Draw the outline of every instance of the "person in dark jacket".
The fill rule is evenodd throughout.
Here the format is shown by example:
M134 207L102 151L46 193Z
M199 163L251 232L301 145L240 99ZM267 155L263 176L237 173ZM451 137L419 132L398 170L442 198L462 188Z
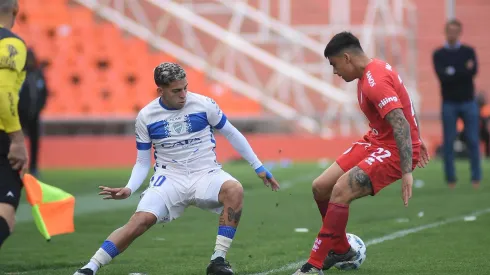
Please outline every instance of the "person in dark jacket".
M19 115L22 127L26 132L30 140L30 172L34 175L38 176L38 157L40 137L40 115L46 103L48 92L45 77L42 69L32 49L29 49L27 54L26 67L26 78L20 92L18 110L19 108Z
M433 64L440 82L442 97L442 114L444 141L444 164L446 179L450 188L454 188L456 183L456 177L454 165L454 155L453 144L457 136L457 130L456 125L458 118L462 119L464 123L465 134L470 157L471 171L471 180L474 187L478 188L482 176L481 169L479 143L479 109L475 97L474 77L477 74L478 66L476 55L474 49L470 46L461 44L459 40L462 29L461 23L457 20L452 20L446 23L445 29L447 41L445 45L434 52L433 57Z

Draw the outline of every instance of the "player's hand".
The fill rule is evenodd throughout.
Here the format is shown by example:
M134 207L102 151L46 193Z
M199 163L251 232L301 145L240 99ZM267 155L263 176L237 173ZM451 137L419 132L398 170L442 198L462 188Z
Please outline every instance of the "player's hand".
M420 159L417 165L417 167L422 168L426 167L430 160L430 156L427 148L424 142L422 141L421 145L420 154Z
M128 198L131 194L131 189L127 188L128 187L120 188L112 188L103 186L99 186L99 189L102 191L98 194L104 196L103 199L109 199L120 200Z
M405 206L407 207L408 205L408 201L412 196L412 192L413 178L412 173L407 173L402 176L402 198Z
M468 70L472 70L474 68L475 64L473 60L471 59L467 61L466 66Z
M20 171L20 173L21 179L27 171L28 165L28 157L27 150L25 144L23 140L17 141L13 140L10 145L9 154L8 152L8 157L10 164L14 170L16 170Z
M255 170L257 174L263 181L266 187L271 187L273 191L277 191L280 187L278 182L274 179L273 175L263 166L261 166Z

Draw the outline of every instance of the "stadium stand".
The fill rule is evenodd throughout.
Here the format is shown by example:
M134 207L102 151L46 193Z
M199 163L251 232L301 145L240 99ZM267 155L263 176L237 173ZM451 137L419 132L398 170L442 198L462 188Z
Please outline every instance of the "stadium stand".
M97 19L91 10L66 0L20 0L22 9L15 30L24 38L29 46L34 48L43 62L47 64L46 71L51 94L44 114L45 118L70 118L74 119L82 117L124 117L133 118L136 112L153 98L157 97L152 77L152 71L155 66L164 61L175 62L175 58L161 52L153 51L146 42L126 34L113 24ZM186 68L191 90L197 90L203 94L212 96L230 116L254 116L260 114L261 108L257 102L231 92L221 84L206 79L204 73L191 68Z

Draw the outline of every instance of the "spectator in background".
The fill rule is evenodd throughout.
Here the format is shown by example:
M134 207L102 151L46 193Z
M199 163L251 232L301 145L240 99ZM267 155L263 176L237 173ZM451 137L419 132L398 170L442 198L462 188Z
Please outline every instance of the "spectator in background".
M490 105L486 103L485 95L482 93L477 96L477 105L478 103L480 117L479 118L479 132L480 140L484 146L484 153L487 158L490 158ZM458 137L455 146L458 157L468 158L468 153L466 140L464 132L464 124L462 120L458 120L457 125L458 133ZM465 145L463 146L457 146L459 145Z
M485 98L483 94L481 94L478 99L478 102L480 110L480 137L484 144L484 150L486 158L490 158L490 104L487 103Z
M40 114L46 103L48 93L45 79L43 71L32 49L28 49L26 63L26 78L20 92L19 105L18 103L19 115L22 127L26 131L30 141L30 163L29 165L30 171L33 175L38 176L38 157L40 133Z
M473 79L477 72L478 65L475 52L473 48L469 46L461 44L459 40L462 29L462 24L457 20L452 20L446 23L445 32L447 41L445 45L434 52L433 57L433 64L440 82L442 97L442 114L444 141L443 140L444 154L444 164L446 179L450 188L454 188L456 183L456 177L454 165L454 155L453 144L457 135L457 130L456 125L458 118L463 118L465 133L470 158L471 170L471 180L474 187L478 189L481 178L481 169L479 143L479 111L475 96Z

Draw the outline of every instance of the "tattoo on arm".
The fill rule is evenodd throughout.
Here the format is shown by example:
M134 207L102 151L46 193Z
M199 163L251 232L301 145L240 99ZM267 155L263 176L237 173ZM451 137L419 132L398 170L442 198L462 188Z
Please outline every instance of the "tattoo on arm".
M396 141L397 146L399 150L401 165L402 174L404 174L412 172L412 154L413 156L412 147L412 142L409 124L404 115L402 109L394 109L386 115L385 119L390 123L393 129L394 137Z
M238 224L241 217L242 212L241 208L239 211L235 211L233 208L229 207L228 208L228 221L230 222L234 222Z

